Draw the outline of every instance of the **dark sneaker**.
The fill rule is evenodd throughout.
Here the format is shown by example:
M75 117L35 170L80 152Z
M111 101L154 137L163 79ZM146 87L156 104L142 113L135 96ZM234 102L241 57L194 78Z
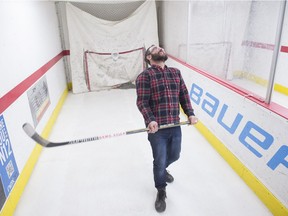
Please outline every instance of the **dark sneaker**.
M165 200L166 196L166 192L165 188L161 189L158 189L158 191L155 203L155 208L157 212L164 212L166 208L166 204Z
M167 171L166 172L166 182L168 183L172 183L174 181L174 177Z

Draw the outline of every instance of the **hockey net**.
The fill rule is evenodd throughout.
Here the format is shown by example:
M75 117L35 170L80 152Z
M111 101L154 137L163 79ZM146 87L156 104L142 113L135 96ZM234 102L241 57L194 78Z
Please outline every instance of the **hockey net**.
M65 4L66 12L68 35L70 50L70 63L72 83L72 89L73 93L80 93L90 91L95 91L115 88L127 83L133 83L138 75L142 72L145 66L143 53L144 48L153 44L158 45L158 36L157 21L156 6L154 1L145 1L140 5L138 5L137 9L123 18L116 18L111 21L100 18L96 13L92 15L69 3ZM97 4L97 8L102 8L101 4ZM122 7L118 3L116 8ZM128 2L125 6L131 5Z
M140 72L141 73L145 68L146 66L144 58L145 47L140 47L135 49L122 51L113 50L112 52L99 52L87 50L84 53L84 57L85 79L88 91L92 91L123 87L123 85L133 87L133 83Z

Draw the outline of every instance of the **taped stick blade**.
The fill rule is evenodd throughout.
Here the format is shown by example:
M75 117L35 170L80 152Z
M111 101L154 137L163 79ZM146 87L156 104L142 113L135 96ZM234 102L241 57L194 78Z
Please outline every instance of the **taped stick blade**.
M24 123L22 127L26 134L30 137L31 137L36 133L33 127L28 123Z
M36 142L41 145L45 147L50 143L49 141L41 137L34 129L29 123L24 123L22 127L26 134L30 137Z

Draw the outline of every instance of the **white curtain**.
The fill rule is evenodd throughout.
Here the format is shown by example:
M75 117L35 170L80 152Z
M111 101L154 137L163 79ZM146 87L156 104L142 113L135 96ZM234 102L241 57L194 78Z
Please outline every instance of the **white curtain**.
M153 44L158 45L158 41L157 18L155 1L145 1L145 2L130 15L123 20L115 21L104 20L91 15L68 3L66 5L67 22L69 35L70 51L70 58L73 92L78 93L112 88L120 84L134 81L139 73L143 72L143 52L142 47L147 47Z

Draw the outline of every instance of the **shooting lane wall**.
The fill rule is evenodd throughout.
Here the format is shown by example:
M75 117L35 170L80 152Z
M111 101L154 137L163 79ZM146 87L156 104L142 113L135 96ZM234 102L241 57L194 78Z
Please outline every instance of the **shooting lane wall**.
M169 66L175 66L181 70L189 90L192 103L201 122L197 127L215 148L247 184L258 196L274 215L288 215L288 199L287 195L288 189L288 163L287 158L288 150L287 141L288 135L287 106L280 106L274 102L274 97L271 104L266 104L257 95L253 88L244 89L249 81L266 83L270 80L269 75L274 47L276 31L280 10L280 2L252 1L162 1L160 9L160 43L170 55ZM287 96L287 36L287 4L285 17L275 79L274 96L276 91ZM232 83L237 79L236 75L238 71L242 74L249 74L248 78L242 88ZM264 99L267 87L260 93Z
M37 131L42 131L42 135L47 137L63 102L68 92L66 83L63 60L69 52L62 51L59 33L57 16L54 2L13 2L5 1L0 3L0 24L1 28L0 41L1 52L0 67L1 74L0 103L0 156L1 182L0 196L1 210L0 215L7 216L12 215L41 152L42 148L37 145L26 135L22 129L23 123L28 122L36 126Z
M288 164L287 160L288 150L287 142L288 138L288 123L287 119L272 112L268 109L252 101L247 97L227 86L222 82L216 78L171 56L168 65L176 67L180 69L190 93L190 97L196 114L199 118L201 122L197 127L203 134L211 144L222 156L247 184L258 196L274 215L288 215L288 199L287 195L288 191ZM210 169L214 169L212 163Z

